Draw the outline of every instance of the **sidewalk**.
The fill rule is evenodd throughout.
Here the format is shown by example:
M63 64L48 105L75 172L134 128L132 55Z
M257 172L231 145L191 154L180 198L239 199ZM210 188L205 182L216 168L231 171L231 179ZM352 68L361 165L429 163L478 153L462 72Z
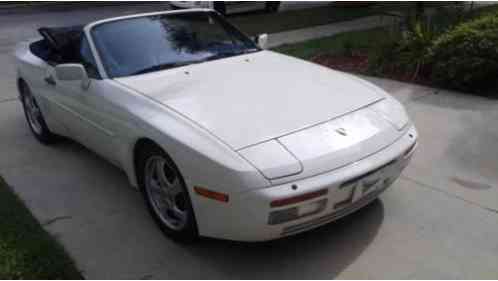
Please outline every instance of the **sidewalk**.
M283 45L297 43L320 38L326 37L345 32L369 29L382 26L389 26L396 22L399 19L389 16L384 15L380 16L371 16L348 21L338 22L330 24L282 32L269 34L268 48L274 48Z

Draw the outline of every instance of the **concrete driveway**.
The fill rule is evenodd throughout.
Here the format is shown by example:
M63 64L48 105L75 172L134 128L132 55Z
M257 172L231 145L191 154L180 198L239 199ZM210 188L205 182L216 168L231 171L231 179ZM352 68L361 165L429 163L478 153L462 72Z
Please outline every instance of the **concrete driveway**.
M49 231L57 236L72 256L87 278L161 279L178 278L209 279L310 278L399 279L410 278L423 279L498 278L498 125L498 101L379 79L367 78L388 91L405 104L420 133L420 146L411 164L400 179L377 202L342 220L304 234L268 243L241 243L204 239L193 245L175 244L161 234L146 211L140 194L129 186L124 173L76 143L68 141L49 147L38 144L28 131L15 88L14 69L8 53L16 41L35 35L35 27L42 24L75 23L116 14L135 12L136 8L115 8L96 11L0 16L0 137L0 172Z

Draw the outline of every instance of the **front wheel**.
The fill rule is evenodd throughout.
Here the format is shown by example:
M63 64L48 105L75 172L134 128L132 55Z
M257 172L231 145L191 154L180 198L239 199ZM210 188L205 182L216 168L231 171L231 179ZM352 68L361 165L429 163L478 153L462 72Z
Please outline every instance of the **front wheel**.
M25 82L21 82L20 88L21 94L21 99L26 119L31 131L37 140L44 144L51 144L56 140L56 136L48 128L39 106L29 87Z
M154 146L145 148L140 154L138 161L139 183L149 210L160 228L169 236L176 240L185 241L190 241L195 239L198 235L197 226L190 198L183 179L177 167L166 153L159 147Z

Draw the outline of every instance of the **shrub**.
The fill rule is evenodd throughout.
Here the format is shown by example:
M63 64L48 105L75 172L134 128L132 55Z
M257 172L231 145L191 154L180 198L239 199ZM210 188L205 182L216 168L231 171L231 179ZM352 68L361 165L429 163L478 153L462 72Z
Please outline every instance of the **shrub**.
M426 23L419 22L415 22L410 30L407 31L398 49L398 62L400 66L400 70L412 76L412 80L416 80L423 69L426 65L426 55L430 47L435 36L432 26Z
M452 27L464 21L470 17L468 10L465 3L454 3L438 6L430 13L425 13L424 4L417 2L414 9L405 10L405 13L398 22L391 27L391 42L386 44L382 43L378 46L376 54L372 58L372 66L381 66L377 71L384 72L387 68L391 73L395 72L409 80L416 80L422 75L423 80L427 80L430 70L427 64L427 54L432 45L434 39Z
M472 10L470 10L467 3L463 2L458 2L456 3L448 4L443 6L439 6L435 8L434 14L431 15L429 19L433 28L436 33L440 34L446 31L452 27L470 19L472 15Z
M435 35L430 25L419 21L411 23L408 25L406 30L397 35L391 36L389 41L380 43L369 56L370 70L376 73L394 73L401 74L412 80L416 80L421 72L425 72L424 70L426 63L426 54L430 48Z
M390 40L386 42L382 42L375 45L373 47L369 54L368 61L369 72L373 74L378 75L387 74L395 72L395 66L393 62L397 59L397 55L395 51L400 46L397 42Z
M492 14L464 23L460 24L438 37L433 43L426 56L428 63L432 65L431 76L433 81L443 86L461 90L485 94L486 93L494 93L498 95L498 14Z
M354 44L349 40L347 40L342 43L342 54L347 57L353 57L354 55Z

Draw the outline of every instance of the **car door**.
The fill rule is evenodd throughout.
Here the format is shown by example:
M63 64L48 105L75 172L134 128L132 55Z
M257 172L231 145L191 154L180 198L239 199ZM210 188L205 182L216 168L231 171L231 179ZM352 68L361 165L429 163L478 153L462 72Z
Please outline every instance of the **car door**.
M84 65L90 80L89 87L82 87L82 81L62 81L57 79L53 69L48 76L49 80L53 80L56 99L62 109L62 116L60 117L64 125L71 131L72 137L87 147L113 162L118 162L117 152L114 146L117 126L112 117L111 103L104 95L106 91L106 81L101 79L96 67L94 59L86 39L84 38L81 43L81 51L82 64Z
M31 67L27 67L23 69L23 80L25 80L30 88L31 92L34 96L43 114L44 118L52 132L57 134L66 136L70 135L69 130L66 129L61 121L61 110L57 103L57 95L55 91L55 87L53 85L53 81L49 79L49 72L53 67L47 62L37 57Z

